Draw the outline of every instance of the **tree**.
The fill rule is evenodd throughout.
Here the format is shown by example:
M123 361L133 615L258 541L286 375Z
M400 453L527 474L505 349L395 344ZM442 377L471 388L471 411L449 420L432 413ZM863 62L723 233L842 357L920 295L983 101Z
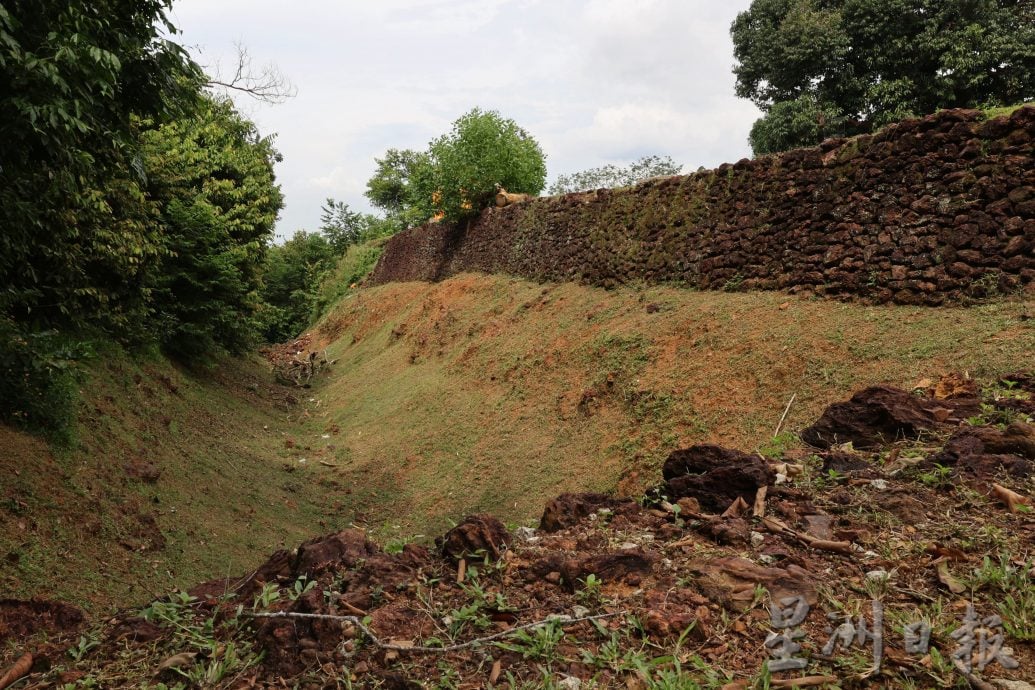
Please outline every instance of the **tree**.
M165 16L170 0L5 0L0 7L0 175L0 314L33 327L98 324L121 336L142 318L147 273L158 258L157 231L145 220L150 212L141 190L143 183L133 114L161 122L193 108L201 84L201 72L181 47L163 37L176 32Z
M149 195L160 206L166 251L154 289L154 305L160 340L168 351L181 356L212 355L222 350L241 352L252 342L257 328L256 314L260 306L259 293L266 252L283 199L272 166L280 159L269 137L260 137L253 123L240 116L228 100L205 97L195 114L146 130L142 136L144 160L149 175Z
M350 246L360 240L367 226L367 222L363 213L351 211L347 203L328 198L325 205L321 209L321 233L336 253L340 255Z
M930 113L945 107L981 107L1010 105L1035 98L1035 5L1025 0L755 0L747 11L740 13L732 25L737 95L752 100L766 115L752 127L751 144L757 154L814 144L831 135L850 135L870 131L893 120Z
M411 202L411 180L418 172L419 168L428 165L428 154L407 149L401 150L392 148L386 151L383 158L375 159L377 166L375 173L367 183L367 190L365 194L372 204L390 215L400 214Z
M611 164L568 175L560 175L549 190L550 195L562 194L595 189L629 186L653 177L676 175L681 172L683 166L676 164L669 156L661 157L653 155L643 157L623 168Z
M315 309L318 289L324 275L334 264L336 257L340 255L323 234L298 231L286 243L271 247L267 258L262 293L263 306L262 319L262 335L267 342L279 342L297 336L309 323Z
M515 193L538 194L545 186L546 172L545 157L536 141L512 120L501 117L499 113L475 108L454 122L451 132L431 142L429 149L430 164L426 172L410 182L419 206L444 212L446 220L459 221L478 213L493 202L498 184Z

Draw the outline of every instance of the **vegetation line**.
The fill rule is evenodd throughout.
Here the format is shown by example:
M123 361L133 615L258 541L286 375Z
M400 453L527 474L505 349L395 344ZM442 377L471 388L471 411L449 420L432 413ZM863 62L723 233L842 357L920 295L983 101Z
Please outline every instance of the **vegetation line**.
M283 612L242 612L240 617L253 618L292 618L334 620L353 624L379 648L393 651L423 653L447 653L506 638L518 632L554 624L562 626L624 615L624 611L567 619L553 617L516 627L488 636L474 639L466 642L443 647L409 646L385 643L356 616L349 616L281 611Z

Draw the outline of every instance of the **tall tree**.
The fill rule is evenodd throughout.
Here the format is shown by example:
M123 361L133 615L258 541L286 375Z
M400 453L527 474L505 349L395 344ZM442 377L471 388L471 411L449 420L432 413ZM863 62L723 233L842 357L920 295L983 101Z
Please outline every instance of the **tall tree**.
M830 135L862 133L896 119L927 114L940 108L1008 105L1035 98L1035 5L1028 0L757 0L732 23L737 95L750 99L766 113L753 127L750 139L756 154L813 144Z
M257 330L256 315L266 252L283 199L272 168L279 157L270 138L260 136L253 123L241 117L228 100L206 98L192 115L147 130L143 136L144 161L148 171L150 197L161 206L166 252L155 288L154 303L163 344L174 353L192 355L202 352L242 351L251 341Z
M170 0L4 0L0 11L0 183L0 312L21 321L47 325L107 321L115 328L125 328L140 316L147 270L155 264L159 249L154 228L144 221L149 212L141 192L142 169L133 114L161 121L192 107L201 81L200 72L181 47L163 37L176 31L165 16Z

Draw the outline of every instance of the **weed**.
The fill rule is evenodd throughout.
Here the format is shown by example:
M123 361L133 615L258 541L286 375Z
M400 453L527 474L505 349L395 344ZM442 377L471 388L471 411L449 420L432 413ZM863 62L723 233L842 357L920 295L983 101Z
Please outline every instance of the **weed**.
M735 292L739 290L743 284L744 280L744 276L738 272L726 280L722 287L723 292Z
M534 628L517 631L508 642L499 642L495 643L499 648L520 654L524 659L544 661L548 666L559 659L556 653L557 647L564 638L565 633L560 624L554 620L549 620L544 624Z
M280 589L278 584L274 582L268 582L263 584L262 589L254 596L253 605L253 609L267 609L275 602L280 599Z
M926 486L936 489L940 489L949 488L953 486L952 478L953 470L952 466L947 466L936 463L931 470L917 474L917 479Z
M777 460L782 459L787 451L799 444L799 440L796 434L789 432L783 432L778 435L766 441L757 451L768 459Z
M599 605L602 600L602 596L601 592L602 582L596 575L591 573L582 582L583 588L576 592L576 598L580 603L591 606Z
M67 650L74 661L79 662L87 655L89 651L96 647L100 644L99 635L92 631L86 635L81 635L78 639L78 643Z
M315 580L308 580L306 576L304 575L295 581L291 587L287 591L288 598L292 601L296 601L303 595L313 589L317 583Z
M1011 638L1024 641L1030 641L1035 640L1035 589L1031 582L1026 582L1025 588L1019 590L1014 594L1008 594L998 605L998 609L1003 622L1004 630Z

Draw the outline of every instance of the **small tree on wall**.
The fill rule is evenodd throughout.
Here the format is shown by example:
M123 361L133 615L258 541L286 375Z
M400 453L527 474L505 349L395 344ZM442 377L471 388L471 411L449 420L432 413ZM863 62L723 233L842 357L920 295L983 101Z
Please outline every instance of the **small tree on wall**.
M538 194L545 187L546 175L545 157L538 143L511 119L504 118L497 112L475 108L455 121L451 132L431 142L429 150L431 162L430 173L416 183L432 187L420 190L423 200L437 199L432 205L444 214L446 220L459 221L476 214L493 202L498 184L515 193Z

